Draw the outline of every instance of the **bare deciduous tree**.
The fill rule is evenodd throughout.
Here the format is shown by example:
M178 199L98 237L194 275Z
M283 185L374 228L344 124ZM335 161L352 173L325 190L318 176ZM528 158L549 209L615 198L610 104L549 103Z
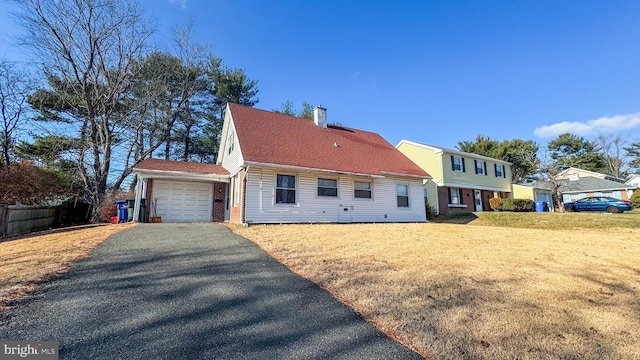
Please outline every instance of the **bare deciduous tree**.
M83 179L86 191L94 208L93 220L98 219L97 206L105 195L111 163L112 150L119 140L117 135L125 124L131 109L123 105L127 98L135 68L133 64L142 54L147 40L153 30L144 20L140 9L133 2L112 0L24 0L18 3L20 9L16 16L26 32L22 42L31 48L34 54L43 65L50 84L56 83L56 111L62 119L71 125L82 145L78 161L79 171Z
M605 161L606 170L608 174L617 178L624 178L627 174L626 172L629 162L625 154L625 148L628 144L627 138L622 136L616 135L618 136L599 136L595 141Z
M15 137L16 133L27 120L25 116L29 108L27 100L33 89L33 82L27 74L17 69L16 65L4 60L0 60L0 118L2 122L0 130L0 135L2 158L0 161L0 166L4 166L8 170L11 163L11 157L15 144Z

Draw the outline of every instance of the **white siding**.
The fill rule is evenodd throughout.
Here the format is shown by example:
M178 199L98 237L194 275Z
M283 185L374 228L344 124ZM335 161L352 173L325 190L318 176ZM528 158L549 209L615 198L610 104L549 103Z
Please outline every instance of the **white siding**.
M234 122L230 120L227 134L225 134L227 140L232 135L234 139L233 144L233 150L229 154L229 140L225 141L225 148L219 150L223 153L221 165L231 173L234 173L241 166L243 162L241 154L239 141L238 141L233 123Z
M400 178L370 178L316 173L296 172L266 168L251 167L247 177L246 219L247 223L284 223L323 222L412 222L425 221L425 210L422 183L422 179ZM275 181L277 173L296 175L296 204L275 204ZM338 179L338 197L317 196L317 177ZM372 199L358 199L353 196L353 180L361 181L371 180L373 189ZM409 184L410 208L397 208L396 184Z

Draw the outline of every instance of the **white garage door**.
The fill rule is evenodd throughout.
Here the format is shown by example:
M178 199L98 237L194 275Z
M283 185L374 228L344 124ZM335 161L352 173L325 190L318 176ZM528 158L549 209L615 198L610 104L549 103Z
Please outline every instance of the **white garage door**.
M154 180L152 202L155 202L156 216L162 216L162 222L210 222L212 214L212 183L207 183ZM153 217L153 203L150 212Z

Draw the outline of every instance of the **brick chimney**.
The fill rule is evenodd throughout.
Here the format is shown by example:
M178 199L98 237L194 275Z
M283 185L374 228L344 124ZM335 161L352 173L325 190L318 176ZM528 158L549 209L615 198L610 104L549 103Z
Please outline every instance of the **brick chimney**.
M327 120L326 109L318 105L318 106L314 108L314 122L318 127L322 128L326 128L327 126Z

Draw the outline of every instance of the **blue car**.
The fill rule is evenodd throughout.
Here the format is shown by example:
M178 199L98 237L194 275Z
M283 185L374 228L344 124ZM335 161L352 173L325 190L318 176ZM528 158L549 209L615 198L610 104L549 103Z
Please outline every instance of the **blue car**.
M565 203L565 210L569 212L578 211L599 211L611 213L622 213L625 211L633 210L633 205L630 201L618 199L610 197L587 197L574 202Z

